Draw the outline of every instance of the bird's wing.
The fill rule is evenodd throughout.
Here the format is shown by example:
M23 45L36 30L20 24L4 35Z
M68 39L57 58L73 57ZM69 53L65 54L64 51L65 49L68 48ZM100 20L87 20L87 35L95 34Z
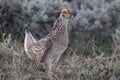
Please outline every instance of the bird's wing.
M48 38L43 38L40 40L32 46L29 50L29 54L33 59L37 59L37 60L41 61L47 53L50 48L52 44L50 39Z

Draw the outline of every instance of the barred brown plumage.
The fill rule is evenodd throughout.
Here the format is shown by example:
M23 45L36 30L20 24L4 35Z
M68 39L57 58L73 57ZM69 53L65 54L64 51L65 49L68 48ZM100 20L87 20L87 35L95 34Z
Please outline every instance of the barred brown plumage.
M26 53L28 54L29 58L33 60L35 64L39 64L39 62L43 61L45 64L46 70L48 75L51 80L53 80L53 73L60 64L64 61L65 57L66 54L64 53L68 47L69 41L68 26L68 19L70 15L71 10L68 8L66 8L62 10L60 16L55 22L53 27L50 33L43 38L38 41L34 43L33 40L35 38L31 38L31 35L27 34L29 33L26 33L24 46L25 48ZM32 46L31 44L29 41L30 41L32 42ZM27 39L28 37L29 35L29 39ZM30 43L30 45L28 44Z
M28 52L30 56L35 56L32 58L36 58L34 59L41 61L42 60L44 55L46 54L44 53L48 53L47 52L51 46L51 42L49 38L44 38L40 40L35 44L34 44L30 47Z

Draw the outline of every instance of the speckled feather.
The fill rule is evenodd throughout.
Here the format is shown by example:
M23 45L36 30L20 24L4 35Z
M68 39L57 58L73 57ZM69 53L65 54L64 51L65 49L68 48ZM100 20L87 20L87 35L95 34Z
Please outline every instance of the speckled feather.
M41 60L42 62L42 60L45 55L46 53L47 55L47 53L50 48L52 44L49 38L43 38L41 39L31 47L30 48L28 52L31 57L32 55L32 59L34 59L40 62Z
M28 50L26 50L28 54L34 62L36 65L36 63L39 64L39 62L43 61L45 63L47 74L48 72L49 77L51 77L53 73L52 72L57 69L55 68L64 61L66 54L67 53L64 53L68 47L69 41L68 26L68 20L69 14L68 14L70 10L64 9L63 9L61 13L59 18L56 20L52 29L49 34L45 36L45 37L41 39L30 47ZM65 11L67 11L67 15L66 13ZM53 80L52 78L51 80Z

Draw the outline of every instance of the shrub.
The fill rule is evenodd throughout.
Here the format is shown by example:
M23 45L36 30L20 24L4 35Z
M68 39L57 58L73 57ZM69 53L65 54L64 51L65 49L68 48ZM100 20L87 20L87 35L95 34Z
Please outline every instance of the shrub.
M55 22L56 16L57 18L59 14L61 9L65 7L70 7L68 3L66 2L61 1L63 0L56 1L58 0L51 1L53 0L46 0L42 1L38 0L18 0L20 1L14 0L11 1L7 0L1 0L1 3L3 3L4 5L1 4L1 11L0 10L2 20L0 22L2 23L0 23L5 30L5 31L9 31L6 33L11 33L15 36L20 36L19 35L23 38L24 38L23 33L24 35L24 25L27 24L30 26L31 30L34 30L36 35L40 35L41 36L47 32L51 30L50 29L53 25L54 20ZM16 34L17 32L17 35Z
M75 47L73 48L80 50L83 45L85 47L88 42L94 37L98 35L103 35L100 37L96 37L100 39L103 36L108 38L104 38L109 40L105 40L107 41L111 40L112 43L111 37L111 33L112 35L115 31L118 26L119 28L120 20L120 13L119 9L120 7L119 5L120 1L118 0L78 0L74 1L64 0L51 0L47 1L47 0L42 1L38 0L18 0L20 1L14 0L10 0L12 1L6 0L1 0L0 3L1 3L0 6L0 24L2 31L0 31L0 36L2 32L4 32L8 34L11 33L13 37L13 39L17 39L16 38L21 41L23 41L24 37L24 25L27 24L29 25L32 32L34 36L39 38L47 34L51 29L51 26L52 28L54 22L59 15L61 9L65 7L69 7L72 9L73 13L73 14L70 19L69 26L70 26L70 30L71 44L73 44ZM75 46L74 44L78 43ZM95 41L99 43L99 42L95 40ZM101 44L101 45L102 46L104 43ZM108 46L111 47L111 45Z

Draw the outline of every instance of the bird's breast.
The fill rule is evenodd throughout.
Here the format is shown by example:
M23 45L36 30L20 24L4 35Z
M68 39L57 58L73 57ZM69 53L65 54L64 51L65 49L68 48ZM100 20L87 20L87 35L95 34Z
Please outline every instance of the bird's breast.
M64 50L68 47L69 41L68 33L66 33L68 32L64 33L59 36L58 36L56 40L53 40L53 46L55 46L57 50L63 51L61 50L65 51Z

